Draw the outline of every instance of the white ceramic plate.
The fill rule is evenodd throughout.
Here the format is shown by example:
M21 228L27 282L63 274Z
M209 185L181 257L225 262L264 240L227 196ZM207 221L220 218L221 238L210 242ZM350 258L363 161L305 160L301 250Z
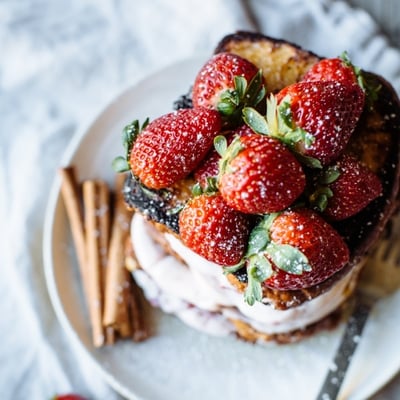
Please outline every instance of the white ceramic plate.
M87 316L85 312L76 260L64 207L59 193L60 183L56 177L49 202L45 228L44 252L46 275L50 296L62 326L92 359L105 378L118 392L130 399L163 400L244 399L313 399L317 394L343 330L342 326L333 332L323 333L298 344L280 346L272 344L264 345L254 345L242 342L234 338L219 338L211 337L188 328L175 318L154 310L156 331L154 337L143 343L121 342L112 347L97 349L92 346ZM186 92L204 59L192 59L171 66L149 77L122 94L103 111L88 128L77 135L66 154L63 163L76 165L80 178L103 178L112 183L113 175L110 164L114 157L122 153L120 136L123 127L134 119L144 120L147 116L153 118L171 110L173 101ZM400 350L397 344L400 333L400 292L376 306L373 312L346 379L341 394L342 399L365 399L377 390L400 369Z

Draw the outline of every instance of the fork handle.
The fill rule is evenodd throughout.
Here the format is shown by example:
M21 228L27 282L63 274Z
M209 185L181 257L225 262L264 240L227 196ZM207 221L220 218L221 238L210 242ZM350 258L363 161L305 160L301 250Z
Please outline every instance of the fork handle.
M337 350L332 364L325 378L324 382L316 399L319 400L336 400L341 387L351 360L360 340L361 335L366 323L369 314L372 307L372 304L368 302L357 302L353 312L348 321L340 344Z

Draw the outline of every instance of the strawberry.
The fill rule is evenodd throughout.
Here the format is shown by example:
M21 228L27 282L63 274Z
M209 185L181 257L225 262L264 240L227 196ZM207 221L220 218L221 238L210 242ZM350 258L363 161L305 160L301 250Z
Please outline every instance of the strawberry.
M314 192L310 197L311 204L326 215L331 220L342 220L350 217L359 212L382 193L382 185L379 177L356 159L349 155L343 155L335 164L329 167L320 173L318 179L318 184Z
M165 188L185 177L196 168L212 146L214 137L218 134L221 128L221 117L217 111L203 108L183 109L159 117L146 126L140 133L135 132L136 139L130 139L131 146L127 153L131 170L140 180L146 186L153 189Z
M357 83L361 83L362 78L360 69L352 65L346 54L341 58L335 58L323 59L311 67L304 76L302 80L305 81L338 81L350 85Z
M268 255L273 263L275 274L265 281L265 285L279 289L289 290L305 288L316 285L324 281L344 267L349 262L349 251L347 246L336 230L317 214L311 210L303 209L287 211L277 216L271 225L270 230L271 242L278 245L289 245L301 251L308 260L309 269L300 274L292 271L288 273L277 264L279 257L279 247L274 255ZM296 262L291 266L296 270Z
M250 305L262 300L262 285L279 290L297 290L314 286L324 281L344 267L349 262L349 250L345 242L333 227L314 211L304 208L299 208L265 216L261 221L252 231L249 238L249 244L244 261L247 267L248 284L245 293L245 299Z
M86 400L85 398L79 395L70 393L68 394L62 394L60 395L58 394L53 397L52 400Z
M283 135L282 140L288 139L289 143L295 151L307 157L318 160L323 165L328 164L339 157L346 146L363 110L365 95L360 86L356 84L346 84L336 81L313 81L295 83L281 90L277 95L278 113L285 121L287 126L293 126L287 135ZM297 132L294 139L292 131Z
M246 216L230 208L219 194L210 195L203 194L194 197L189 201L180 213L179 218L179 227L180 237L183 243L195 252L210 261L222 265L232 265L238 263L243 256L246 248L249 231L249 222Z
M305 186L305 176L302 167L288 148L278 140L267 136L259 135L255 133L238 138L228 147L221 162L221 174L219 180L219 187L221 194L229 206L241 212L253 214L264 214L283 210L293 203L303 191Z
M264 98L265 94L262 74L254 64L247 60L233 53L218 53L211 58L200 70L196 76L192 90L192 99L194 108L203 107L219 110L226 117L232 119L236 122L241 119L241 110L244 105L250 105L255 106Z
M221 157L218 153L214 147L194 172L194 176L195 180L199 183L202 189L206 189L209 183L209 179L212 178L217 177L219 170L219 162ZM227 144L229 144L233 141L236 136L244 136L249 134L254 133L251 128L246 125L243 125L226 135Z

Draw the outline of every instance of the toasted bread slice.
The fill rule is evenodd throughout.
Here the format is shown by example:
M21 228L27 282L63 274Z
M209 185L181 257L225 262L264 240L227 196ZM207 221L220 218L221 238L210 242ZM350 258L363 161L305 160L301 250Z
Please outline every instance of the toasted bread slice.
M374 86L380 86L375 102L365 110L346 150L354 155L380 176L383 186L383 195L374 201L360 213L335 225L349 246L351 253L351 261L345 268L321 284L303 290L283 291L263 287L263 297L277 309L285 309L297 306L323 293L342 277L354 269L376 241L397 206L398 199L400 167L400 105L398 97L390 84L382 78L372 73L365 73ZM273 39L257 33L245 32L237 32L222 39L214 52L230 51L246 58L262 69L268 90L274 92L301 79L305 73L320 57L293 44L280 40ZM136 178L130 176L125 187L125 197L128 207L135 209L162 228L179 235L178 217L180 209L191 196L191 191L194 181L192 177L184 179L172 188L156 191L144 188ZM247 278L244 270L228 277L239 291L244 291L247 285ZM355 283L353 279L352 287L348 288L350 294Z
M236 54L250 61L255 65L262 70L266 86L267 92L275 92L287 86L300 80L308 69L314 64L320 60L318 56L309 51L304 50L300 47L287 41L274 39L258 33L239 31L235 33L225 36L216 47L215 53L228 52Z

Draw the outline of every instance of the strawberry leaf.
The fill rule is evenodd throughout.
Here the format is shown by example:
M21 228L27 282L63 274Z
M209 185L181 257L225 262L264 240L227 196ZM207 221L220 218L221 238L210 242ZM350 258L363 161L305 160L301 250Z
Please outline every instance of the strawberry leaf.
M281 125L283 123L287 128L292 129L293 127L293 119L290 104L290 100L289 96L286 96L279 105L278 109L277 107L278 113L278 119L279 117L281 121Z
M205 188L204 191L205 194L210 194L208 195L214 194L218 191L218 187L217 178L213 176L214 177L207 177L206 180L207 183Z
M245 108L243 111L243 118L246 124L248 125L257 133L271 136L279 140L291 148L291 149L297 155L296 144L300 142L304 143L304 147L309 147L315 142L315 137L310 133L295 125L292 114L290 102L290 97L286 96L278 106L276 97L272 93L267 100L267 110L265 118L255 110L251 108ZM304 164L313 168L321 168L322 166L318 160L305 157L303 159L299 153L299 161L303 162Z
M270 214L266 214L262 219L252 230L249 237L248 247L246 253L245 258L249 258L253 255L260 253L264 250L270 241L269 231L272 224L275 219L280 213L272 213Z
M381 88L381 84L376 82L372 82L370 78L371 76L370 74L364 71L360 67L353 65L348 54L345 50L339 58L342 60L345 65L353 70L356 76L357 80L357 84L362 88L366 95L366 102L368 107L372 107L374 103L378 97L378 93Z
M262 287L261 283L263 282L271 276L273 272L271 264L263 255L255 255L250 258L248 262L247 269L248 283L244 295L244 299L249 305L253 305L257 301L262 301Z
M321 163L318 159L298 153L294 153L295 157L299 160L299 162L306 166L310 168L317 169L322 169L322 167L323 167Z
M124 148L126 152L126 158L129 159L130 154L133 144L140 133L147 126L149 122L149 118L147 118L142 125L142 126L139 125L139 121L135 120L131 123L124 127L122 134L122 140Z
M271 264L267 258L263 255L255 255L250 258L248 266L249 276L253 279L259 282L263 282L271 276L272 272L272 268Z
M193 185L192 190L192 195L196 197L197 196L201 195L203 192L203 190L199 182L197 182L197 183Z
M266 94L266 89L263 85L262 87L258 93L253 103L255 105L257 105L265 98Z
M227 148L228 147L226 138L222 135L219 135L214 138L214 147L218 154L222 157L226 154Z
M328 205L328 196L325 194L322 194L318 195L312 203L312 204L318 211L323 212L326 208Z
M241 76L235 76L234 79L235 90L237 91L238 95L239 98L243 98L246 92L247 88L247 82L245 78Z
M246 261L242 260L237 264L232 266L227 266L223 267L223 271L224 275L233 274L238 271L242 268L243 268L245 262Z
M192 189L192 193L195 197L200 195L203 194L207 195L211 195L215 194L218 190L217 179L216 177L207 177L206 180L206 184L203 188L199 182L193 185Z
M220 97L220 100L217 105L218 110L224 118L227 125L230 126L230 125L234 126L239 124L242 118L242 111L244 107L255 106L265 97L266 92L263 83L263 77L262 72L260 69L254 76L249 83L248 83L244 77L240 76L234 76L234 90L230 89L223 92Z
M117 156L112 162L112 167L115 172L120 173L129 171L130 169L129 165L126 159L122 156Z
M262 251L270 241L269 235L268 233L263 226L259 225L257 225L251 232L249 238L248 247L246 255L247 257L258 253Z
M334 182L339 178L340 174L340 172L337 166L330 166L322 172L318 180L320 184L325 185L326 185L330 184Z
M236 104L234 103L234 99L233 97L228 99L227 98L220 101L218 104L217 108L220 113L224 116L229 116L233 114L236 109Z
M257 133L264 135L268 135L269 134L269 130L267 122L264 116L263 116L253 108L251 107L245 107L243 110L243 119L245 123Z
M271 258L271 259L278 268L286 272L291 274L300 275L307 271L311 271L311 267L306 256L297 248L293 246L286 244L277 244L272 242L267 245L266 252Z
M265 87L263 83L263 76L261 68L254 76L246 87L242 97L244 106L255 106L265 97L266 91Z
M325 210L328 204L328 199L332 197L333 193L331 189L327 186L320 186L310 195L309 199L312 206L319 211L322 212Z
M179 212L184 208L184 204L181 204L166 210L166 215L169 216L173 215L181 213Z
M241 141L239 136L236 136L229 146L225 150L225 145L222 140L223 139L218 139L217 147L219 147L219 151L216 147L217 152L221 151L222 151L223 155L219 162L219 173L217 179L218 182L224 173L229 172L229 165L232 160L236 157L243 148ZM227 140L223 137L225 141ZM214 143L215 146L215 140Z
M374 104L378 99L380 90L382 89L382 84L378 81L377 81L376 77L372 75L369 73L366 73L362 74L363 79L363 83L366 89L366 104L369 108L373 108Z
M140 127L139 121L135 120L131 123L125 126L122 133L122 143L125 151L125 155L116 157L112 162L112 167L115 172L125 172L130 169L129 162L131 151L134 143L141 131L146 128L149 123L149 118L148 117Z

